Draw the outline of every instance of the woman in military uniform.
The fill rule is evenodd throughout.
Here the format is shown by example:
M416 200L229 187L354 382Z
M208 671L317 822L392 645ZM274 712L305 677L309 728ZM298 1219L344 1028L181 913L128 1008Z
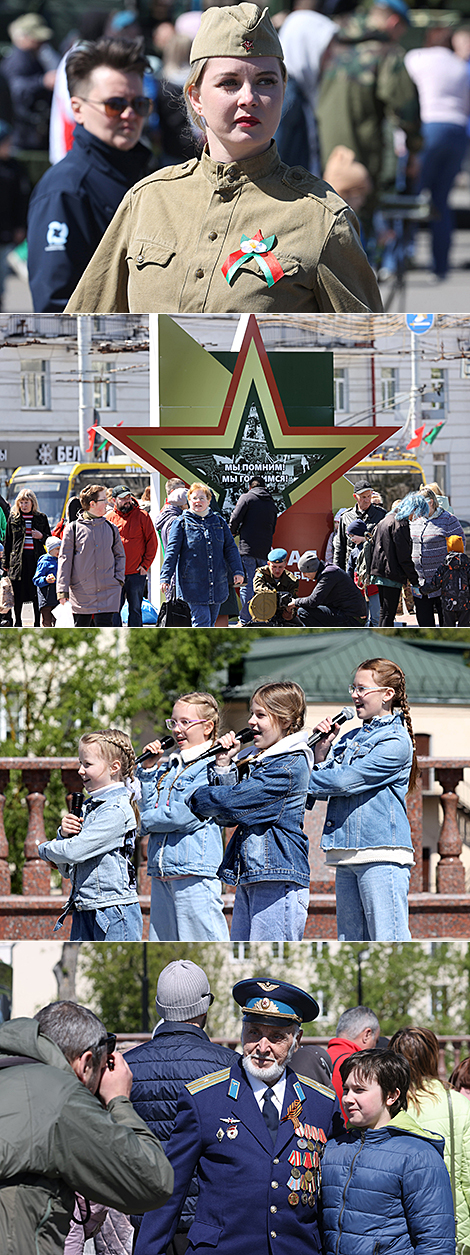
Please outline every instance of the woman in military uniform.
M267 12L250 3L206 10L191 49L191 70L185 89L189 111L206 138L202 157L158 171L138 184L127 193L67 306L67 312L192 312L196 313L241 312L379 312L382 307L376 281L360 243L355 215L327 184L300 167L290 168L280 160L273 137L281 116L286 77L281 44Z

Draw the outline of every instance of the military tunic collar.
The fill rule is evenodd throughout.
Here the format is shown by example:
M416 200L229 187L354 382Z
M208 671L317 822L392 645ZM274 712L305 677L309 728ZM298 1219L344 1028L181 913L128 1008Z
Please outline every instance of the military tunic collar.
M201 159L201 170L208 182L219 191L233 191L250 182L256 182L271 175L281 167L281 162L275 142L272 140L270 147L262 154L239 161L224 163L211 158L207 149L203 151Z

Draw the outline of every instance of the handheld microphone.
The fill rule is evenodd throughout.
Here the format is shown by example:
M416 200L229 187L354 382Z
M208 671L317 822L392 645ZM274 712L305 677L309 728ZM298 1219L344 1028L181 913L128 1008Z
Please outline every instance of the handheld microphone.
M161 738L160 743L162 751L165 752L173 747L175 743L173 736L166 736ZM147 750L135 759L136 765L144 762L151 757L156 757L152 750Z
M70 813L80 818L82 810L84 798L84 792L72 792L70 800Z
M351 720L354 716L355 712L352 707L343 707L342 711L332 719L332 726L337 724L341 725L345 722ZM325 736L330 735L327 733L318 732L311 735L308 740L309 747L312 748Z
M224 748L220 742L216 742L213 746L198 756L197 762L213 756L220 752L224 752ZM251 728L247 727L236 733L236 737L242 744L246 744L253 740L254 735Z

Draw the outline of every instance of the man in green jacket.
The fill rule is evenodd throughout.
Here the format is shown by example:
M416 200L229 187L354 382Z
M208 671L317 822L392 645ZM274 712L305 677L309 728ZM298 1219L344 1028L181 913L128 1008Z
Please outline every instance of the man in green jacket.
M71 1002L57 1002L38 1012L34 1019L20 1018L1 1025L0 1037L0 1251L24 1255L59 1255L63 1252L77 1192L87 1198L126 1213L142 1213L162 1206L173 1193L173 1172L160 1144L129 1102L133 1076L122 1055L114 1051L116 1039L90 1010Z
M416 173L416 154L421 146L420 117L418 93L404 65L405 49L398 43L409 23L406 0L376 0L368 12L360 9L354 13L335 36L329 47L323 70L316 112L320 143L322 170L336 145L344 145L353 151L356 159L366 167L374 187L358 215L368 235L371 228L372 214L381 194L394 189L396 166L393 142L393 128L398 127L405 132L408 155L408 175Z

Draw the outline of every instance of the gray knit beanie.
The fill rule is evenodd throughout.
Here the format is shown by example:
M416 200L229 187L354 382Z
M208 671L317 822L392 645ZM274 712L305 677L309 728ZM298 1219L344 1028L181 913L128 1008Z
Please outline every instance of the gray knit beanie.
M160 974L157 986L156 1007L159 1014L165 1021L181 1021L207 1013L210 1003L210 990L208 978L202 968L189 960L175 960L166 966Z

